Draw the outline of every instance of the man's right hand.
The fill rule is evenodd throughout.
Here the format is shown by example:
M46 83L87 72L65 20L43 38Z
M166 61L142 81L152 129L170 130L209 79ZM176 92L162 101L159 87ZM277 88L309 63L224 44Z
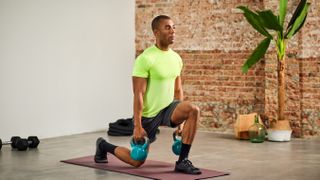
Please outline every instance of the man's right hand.
M139 128L139 126L135 126L134 128L133 135L134 141L136 141L136 142L140 140L144 139L145 136L147 136L147 134L144 129L140 126Z

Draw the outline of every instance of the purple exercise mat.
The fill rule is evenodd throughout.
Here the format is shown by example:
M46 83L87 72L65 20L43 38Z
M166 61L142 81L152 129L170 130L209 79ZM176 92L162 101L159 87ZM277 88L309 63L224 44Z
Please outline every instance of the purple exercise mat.
M106 170L133 175L153 179L159 179L172 180L181 179L186 180L203 179L221 176L229 175L229 173L212 170L200 168L203 174L199 175L191 175L180 173L174 172L174 164L170 163L152 160L147 160L141 167L137 168L133 167L122 162L112 155L108 153L108 159L109 163L103 164L95 163L93 157L94 156L87 156L73 159L65 160L61 161L61 162L88 167L104 170Z

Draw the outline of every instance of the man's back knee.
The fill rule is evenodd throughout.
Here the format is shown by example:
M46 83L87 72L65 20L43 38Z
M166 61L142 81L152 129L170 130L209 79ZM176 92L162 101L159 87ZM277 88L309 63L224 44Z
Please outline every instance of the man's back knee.
M137 168L143 165L145 161L135 161L131 163L131 165Z

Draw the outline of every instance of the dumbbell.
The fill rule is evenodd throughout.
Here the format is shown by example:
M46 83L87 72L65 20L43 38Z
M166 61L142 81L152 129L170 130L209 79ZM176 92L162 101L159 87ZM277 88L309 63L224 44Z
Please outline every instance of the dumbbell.
M21 139L19 136L12 136L10 141L6 141L2 142L1 138L0 141L0 149L1 149L3 145L11 145L11 146L13 149L16 148L16 142Z
M172 146L172 150L175 155L180 155L182 143L181 138L177 138L177 135L175 131L173 134L173 140L174 142Z
M130 144L132 149L130 153L131 158L134 160L140 161L144 161L147 157L148 153L148 147L150 143L149 139L146 137L144 137L144 139L140 141L135 142L134 138L131 138Z
M37 148L40 142L40 141L37 136L30 136L26 139L19 139L16 143L15 145L18 150L21 151L25 151L28 147L31 148Z

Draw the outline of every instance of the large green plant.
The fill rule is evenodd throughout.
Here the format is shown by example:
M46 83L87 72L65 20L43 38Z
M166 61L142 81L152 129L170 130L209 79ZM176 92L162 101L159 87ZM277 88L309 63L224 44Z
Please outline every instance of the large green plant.
M277 52L278 70L278 120L285 120L284 112L285 102L285 63L286 41L296 34L300 29L303 25L305 21L307 16L310 3L307 3L307 0L301 0L294 13L286 28L284 28L285 20L287 9L287 0L280 0L279 15L277 16L270 10L256 11L254 12L246 7L242 6L236 7L242 10L244 15L246 19L251 25L255 29L261 34L265 36L266 38L262 40L256 48L243 65L242 70L245 73L256 63L265 55L269 46L271 41L275 41Z

